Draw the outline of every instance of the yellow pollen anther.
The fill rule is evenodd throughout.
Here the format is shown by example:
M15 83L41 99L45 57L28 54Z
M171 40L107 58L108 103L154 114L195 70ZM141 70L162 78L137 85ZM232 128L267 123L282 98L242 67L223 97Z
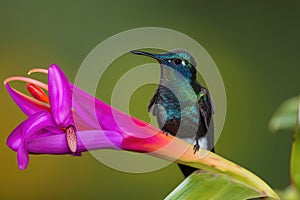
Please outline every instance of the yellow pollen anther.
M69 149L71 150L71 152L75 153L77 149L77 142L76 133L73 126L70 126L66 128L66 137Z

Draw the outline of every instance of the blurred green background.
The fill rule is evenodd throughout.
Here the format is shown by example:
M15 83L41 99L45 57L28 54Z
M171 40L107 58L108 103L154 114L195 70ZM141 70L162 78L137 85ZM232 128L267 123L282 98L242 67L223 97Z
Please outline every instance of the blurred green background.
M284 134L271 134L267 127L271 115L282 101L299 93L298 81L300 70L299 48L300 38L300 4L295 1L286 1L282 3L275 1L243 1L238 2L204 1L143 1L66 1L2 1L0 3L0 80L15 75L25 75L31 67L46 67L53 62L59 64L66 73L69 79L73 80L81 63L88 53L100 42L113 35L125 30L138 27L151 26L170 28L186 34L198 41L209 53L216 63L223 77L227 92L228 108L225 126L216 148L219 154L249 169L261 177L274 188L281 189L289 184L289 161L292 133L288 131ZM116 171L103 165L87 152L81 158L69 156L31 156L29 167L23 171L18 170L15 153L6 146L6 138L14 127L26 118L11 100L2 85L0 89L0 117L1 121L0 150L1 165L0 172L0 199L85 199L161 199L183 180L183 177L175 164L155 172L142 174L130 174ZM138 102L136 107L131 106L131 113L137 116L147 116L145 107L155 87L147 87L150 96L143 96L138 90L133 101ZM108 87L98 98L108 101L112 87ZM132 60L136 58L128 55L128 59Z

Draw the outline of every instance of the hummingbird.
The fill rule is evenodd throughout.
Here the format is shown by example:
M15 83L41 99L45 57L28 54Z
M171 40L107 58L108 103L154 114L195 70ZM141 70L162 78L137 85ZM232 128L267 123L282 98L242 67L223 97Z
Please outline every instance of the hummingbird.
M131 53L150 57L156 59L160 64L161 73L160 76L160 82L155 92L148 105L148 112L151 112L156 118L160 129L167 134L170 134L184 140L189 143L194 145L194 152L196 153L200 147L214 152L214 132L212 115L214 114L213 102L208 90L197 81L196 72L196 63L191 54L184 50L179 49L175 49L160 54L136 50L132 50ZM189 166L178 164L185 177L189 176L194 171L198 169Z

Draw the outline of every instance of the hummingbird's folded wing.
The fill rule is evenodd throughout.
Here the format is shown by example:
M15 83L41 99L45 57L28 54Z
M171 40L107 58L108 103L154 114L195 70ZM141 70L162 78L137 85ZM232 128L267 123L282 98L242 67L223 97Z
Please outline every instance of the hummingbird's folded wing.
M200 93L204 94L205 95L200 95L200 98L198 102L200 115L200 138L201 136L201 135L206 137L207 139L208 146L208 150L212 150L213 152L214 142L214 124L212 115L214 114L214 109L213 102L206 88L202 87Z
M149 113L152 109L153 111L153 106L156 106L153 104L157 104L159 95L158 93L158 89L157 89L154 94L149 103L148 107L148 111ZM154 116L157 116L155 114L157 113L153 113Z

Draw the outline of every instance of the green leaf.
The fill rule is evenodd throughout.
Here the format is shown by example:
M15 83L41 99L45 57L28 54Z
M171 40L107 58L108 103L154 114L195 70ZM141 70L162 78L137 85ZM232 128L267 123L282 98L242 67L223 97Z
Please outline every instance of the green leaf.
M274 132L278 131L279 130L290 130L294 129L296 118L297 120L298 105L299 101L299 97L294 97L290 99L289 99L282 103L279 107L275 112L272 117L269 123L269 129Z
M179 157L175 162L182 164L207 171L217 176L225 176L229 177L236 182L244 185L253 190L258 192L261 196L259 197L267 197L275 199L279 199L278 195L261 179L251 172L244 168L218 155L208 151L204 149L200 149L200 153L195 156L192 145L186 149L186 152ZM169 155L172 153L168 153Z
M223 174L213 174L202 170L198 170L192 174L187 178L174 190L166 197L167 200L180 199L199 199L204 200L209 199L207 200L213 199L217 200L218 199L224 199L237 200L255 198L260 197L266 195L248 186L250 185L243 184L233 178Z
M300 116L300 109L299 98L298 100L298 114L296 126L294 134L292 147L291 160L291 175L292 183L300 192L300 133L299 129L300 119L299 114Z

